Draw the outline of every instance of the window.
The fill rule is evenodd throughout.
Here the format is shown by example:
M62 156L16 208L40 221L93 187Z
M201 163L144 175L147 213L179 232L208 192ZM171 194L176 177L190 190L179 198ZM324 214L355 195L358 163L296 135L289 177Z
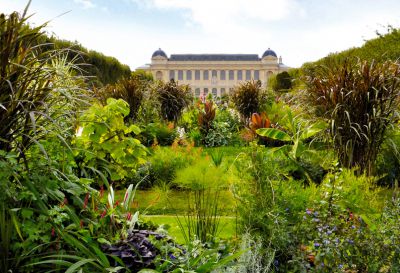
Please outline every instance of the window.
M251 80L251 70L246 70L246 80Z
M220 93L221 96L225 94L225 88L221 88Z
M216 70L212 70L212 78L217 77L217 71Z
M209 78L209 71L208 70L204 70L203 73L203 80L208 80Z
M192 71L191 70L187 70L186 73L186 80L192 80Z
M226 78L225 70L221 70L220 73L220 78L221 80L225 80Z
M169 73L169 77L170 81L171 79L175 79L175 71L174 70L170 70Z
M200 80L200 70L195 70L195 80Z
M156 80L162 80L163 75L161 71L157 71L156 74Z
M259 74L259 70L255 70L254 73L254 80L259 80L260 79Z
M242 70L238 70L237 73L237 80L242 80L243 76L242 78Z
M213 88L212 91L212 95L215 97L217 97L218 93L217 92L217 88Z
M195 95L196 97L200 97L200 88L196 88L195 91Z
M183 80L183 70L178 70L178 80Z
M206 97L208 94L208 88L204 88L204 93L202 94Z
M234 70L229 70L229 80L234 80Z

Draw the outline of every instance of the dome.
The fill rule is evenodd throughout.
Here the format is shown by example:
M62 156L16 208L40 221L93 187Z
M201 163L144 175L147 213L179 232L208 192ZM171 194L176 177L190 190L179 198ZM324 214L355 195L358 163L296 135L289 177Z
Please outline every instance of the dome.
M263 56L262 54L262 58L263 58L267 56L272 56L277 58L277 54L272 50L269 48L264 52Z
M159 48L159 49L155 51L152 55L152 59L153 58L157 56L161 56L167 58L168 58L165 52Z

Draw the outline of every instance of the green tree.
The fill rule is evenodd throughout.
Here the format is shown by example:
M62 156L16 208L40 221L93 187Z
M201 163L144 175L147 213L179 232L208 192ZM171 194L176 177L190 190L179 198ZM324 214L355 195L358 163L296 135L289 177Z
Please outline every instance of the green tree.
M292 88L292 78L288 72L284 71L285 72L278 73L276 76L276 84L277 85L273 86L274 91L287 90Z

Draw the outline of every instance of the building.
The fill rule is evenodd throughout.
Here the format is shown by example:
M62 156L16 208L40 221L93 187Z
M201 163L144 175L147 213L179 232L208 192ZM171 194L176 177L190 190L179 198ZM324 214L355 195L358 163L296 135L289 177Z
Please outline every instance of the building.
M205 96L211 93L215 96L220 96L231 91L234 86L243 81L252 80L260 80L263 86L266 86L268 79L272 74L276 74L283 71L287 71L289 67L285 66L282 62L282 57L278 58L276 53L272 50L268 48L264 53L261 58L256 54L172 54L169 58L163 50L159 49L153 53L151 60L151 64L144 68L152 73L156 80L168 81L172 78L182 84L186 84L190 85L196 97L201 95Z

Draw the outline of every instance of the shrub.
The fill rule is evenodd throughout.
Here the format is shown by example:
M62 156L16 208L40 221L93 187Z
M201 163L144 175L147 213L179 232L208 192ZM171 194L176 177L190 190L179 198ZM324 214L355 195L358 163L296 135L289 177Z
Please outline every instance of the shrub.
M156 145L165 146L169 146L173 143L177 136L177 133L172 123L168 125L163 123L150 123L146 125L145 124L144 128L139 136L139 138L143 143L144 145L149 146Z
M191 100L191 95L189 86L185 85L178 85L172 78L171 81L167 83L159 83L161 84L157 89L157 97L160 104L160 115L164 120L176 123L180 117L184 108L187 107Z
M104 88L98 91L97 95L104 105L105 105L108 98L122 99L128 103L130 108L129 114L124 118L132 122L137 121L137 117L139 113L140 108L142 107L142 103L145 98L145 93L149 92L152 81L152 77L142 73L135 72L130 75L132 76L119 80L116 84L108 85Z
M381 64L364 61L353 61L353 59L346 59L343 63L330 66L319 66L309 71L306 79L310 105L316 106L316 113L327 118L332 126L330 132L334 147L338 154L340 163L346 167L358 166L361 172L365 171L369 174L373 173L375 160L383 142L388 126L393 123L398 102L400 87L400 64L389 62Z
M278 73L276 76L276 81L274 86L272 87L274 91L284 91L292 88L292 78L288 72L284 71L285 72Z
M254 113L259 112L259 111L264 99L264 94L261 88L261 81L249 81L236 86L233 91L232 90L231 99L236 108L240 114L243 122L247 123L250 116Z
M215 118L216 113L216 109L213 104L213 101L206 101L204 104L204 109L201 109L198 114L198 126L203 138L203 144L205 144L205 139L213 125L213 121Z
M120 180L126 177L132 177L137 167L145 162L144 158L148 152L140 141L131 136L132 133L136 135L140 133L140 129L134 125L126 126L123 119L129 114L129 107L127 103L121 99L117 100L109 98L105 107L96 104L89 108L80 118L81 124L81 133L77 135L75 141L77 149L76 152L76 158L80 169L97 177L100 171L104 174L99 176L103 178L103 182L107 183L106 177L111 180Z

